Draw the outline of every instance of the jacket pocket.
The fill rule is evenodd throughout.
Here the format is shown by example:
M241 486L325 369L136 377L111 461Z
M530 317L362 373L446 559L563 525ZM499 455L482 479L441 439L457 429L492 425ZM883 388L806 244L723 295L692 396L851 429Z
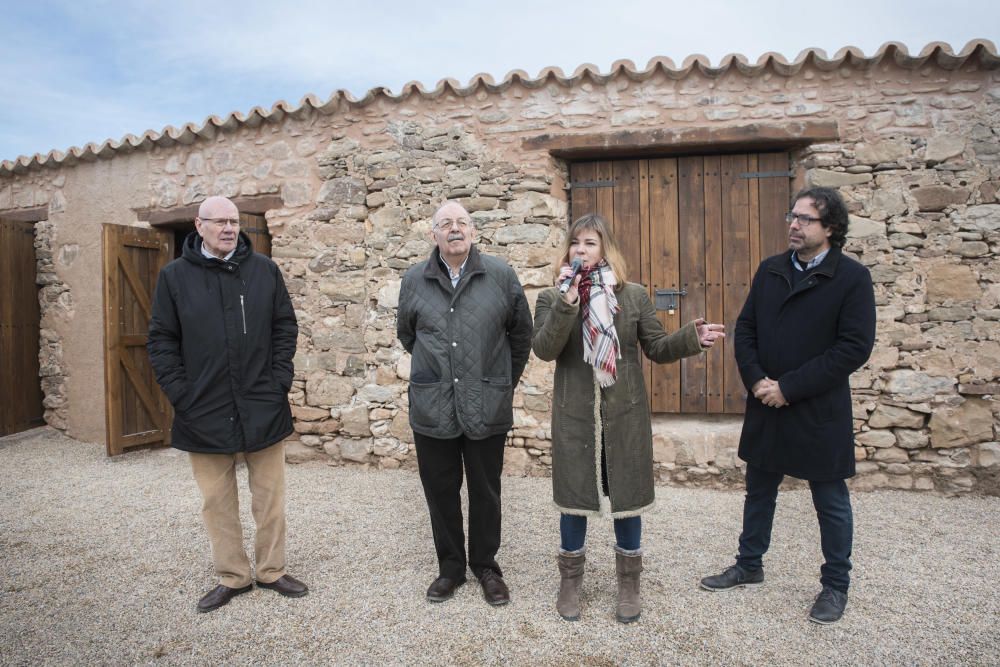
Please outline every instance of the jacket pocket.
M442 382L424 383L411 382L409 386L409 403L410 419L416 424L430 428L439 426L439 417L442 395Z
M511 425L513 420L512 407L512 396L513 388L509 377L485 377L482 381L482 389L481 412L483 424L489 426Z

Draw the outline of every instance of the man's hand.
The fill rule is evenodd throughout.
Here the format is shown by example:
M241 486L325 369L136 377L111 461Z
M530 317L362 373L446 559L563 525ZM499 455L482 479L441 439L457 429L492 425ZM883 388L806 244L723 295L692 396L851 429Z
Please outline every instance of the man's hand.
M754 396L766 406L770 407L779 408L788 404L781 391L778 381L766 377L756 382L752 389Z

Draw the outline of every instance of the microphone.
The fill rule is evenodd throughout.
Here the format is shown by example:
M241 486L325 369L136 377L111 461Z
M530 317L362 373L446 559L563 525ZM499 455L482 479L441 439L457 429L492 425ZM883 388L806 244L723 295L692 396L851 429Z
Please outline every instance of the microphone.
M560 282L559 290L560 294L565 294L571 286L575 278L580 272L582 268L582 261L578 256L572 260L571 266L572 274Z

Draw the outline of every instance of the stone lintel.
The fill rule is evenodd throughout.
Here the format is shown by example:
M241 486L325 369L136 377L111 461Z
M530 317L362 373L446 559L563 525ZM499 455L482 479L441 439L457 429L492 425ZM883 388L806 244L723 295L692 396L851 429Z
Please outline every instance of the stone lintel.
M7 221L31 223L47 220L49 216L48 205L44 205L28 208L5 210L0 210L0 218Z
M136 210L137 219L149 222L151 226L166 225L179 222L192 222L196 216L201 202L186 206L167 209L142 208ZM241 213L256 214L262 215L269 210L284 208L283 199L277 195L263 195L265 196L237 197L232 199Z
M546 134L524 138L522 148L526 150L546 150L554 156L574 159L676 154L696 150L700 153L746 150L802 147L813 143L838 141L840 137L836 121L807 121L777 124L761 123L724 127L710 127L706 126L674 129L628 130L605 133L575 134Z

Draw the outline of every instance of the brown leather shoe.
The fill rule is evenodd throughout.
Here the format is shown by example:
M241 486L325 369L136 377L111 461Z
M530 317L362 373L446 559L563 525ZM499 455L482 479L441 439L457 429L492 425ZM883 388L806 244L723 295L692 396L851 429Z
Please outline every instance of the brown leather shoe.
M199 601L197 605L197 611L203 613L212 611L229 603L232 598L252 590L252 585L248 585L240 588L231 588L220 584L203 596Z
M302 582L287 574L272 582L268 583L257 581L259 587L273 590L286 597L296 598L305 596L308 592L308 587Z
M442 602L452 598L458 587L465 583L467 579L452 579L441 576L434 580L428 589L426 595L427 600L431 602Z
M501 606L510 603L510 595L509 590L502 577L497 573L491 570L487 570L480 576L479 580L482 587L485 600L492 606Z

